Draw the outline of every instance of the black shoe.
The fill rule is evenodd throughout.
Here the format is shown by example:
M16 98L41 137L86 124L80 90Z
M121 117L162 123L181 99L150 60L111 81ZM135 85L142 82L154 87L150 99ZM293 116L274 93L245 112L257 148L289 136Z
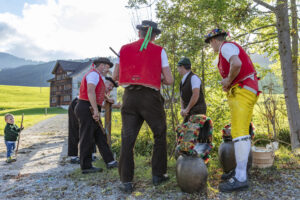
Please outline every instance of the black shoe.
M228 181L221 183L220 182L219 189L222 192L227 192L240 191L245 190L249 187L248 182L247 180L243 182L238 181L235 177L230 178Z
M73 164L80 164L80 160L79 157L75 157L77 158L71 158L70 163Z
M112 162L107 164L107 169L117 168L118 166L118 162L116 161L112 161Z
M152 178L153 185L157 186L158 185L170 179L169 178L167 175L163 175L157 176L153 175Z
M126 183L121 183L121 185L119 187L120 190L125 193L131 194L133 191L133 186L131 182L124 182Z
M92 167L88 169L83 169L82 172L82 174L94 173L98 172L102 172L104 170L101 168Z
M221 177L222 180L227 180L235 176L235 170L234 169L229 172L227 173L224 173Z

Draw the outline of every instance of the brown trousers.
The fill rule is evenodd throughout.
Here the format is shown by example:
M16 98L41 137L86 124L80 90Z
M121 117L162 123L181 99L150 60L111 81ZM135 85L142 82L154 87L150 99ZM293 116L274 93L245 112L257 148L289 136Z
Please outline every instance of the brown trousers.
M154 90L146 87L140 87L137 89L132 89L126 88L123 98L123 104L121 109L122 121L122 137L121 152L119 164L119 171L121 182L130 182L133 180L134 172L134 153L133 151L136 139L143 122L146 121L154 135L154 143L152 159L152 174L157 176L165 174L167 171L167 157L166 134L166 118L163 103L164 105L164 100L159 91Z

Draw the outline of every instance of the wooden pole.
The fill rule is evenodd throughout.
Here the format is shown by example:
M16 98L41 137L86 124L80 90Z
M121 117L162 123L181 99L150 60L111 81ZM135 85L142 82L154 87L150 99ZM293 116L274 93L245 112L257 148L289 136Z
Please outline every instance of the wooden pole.
M15 157L17 157L18 150L20 141L21 133L22 130L21 129L23 125L24 113L22 113L22 117L21 121L20 130L18 138L17 145L15 153Z
M105 111L105 129L107 136L107 141L110 147L111 147L111 116L112 108L112 104L106 101L105 102L105 107L104 105Z

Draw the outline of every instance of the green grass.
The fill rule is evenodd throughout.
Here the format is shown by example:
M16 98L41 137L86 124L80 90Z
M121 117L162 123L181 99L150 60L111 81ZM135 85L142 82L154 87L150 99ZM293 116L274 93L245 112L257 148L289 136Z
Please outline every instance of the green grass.
M167 198L169 194L173 194L182 190L177 186L176 175L176 161L174 158L168 159L168 175L171 180L156 187L153 187L151 179L151 156L145 156L135 155L135 172L134 177L135 189L133 195L136 197L141 195L150 199L162 199ZM250 175L252 181L264 182L266 184L271 183L274 181L279 181L280 173L284 173L288 170L300 170L300 158L291 153L289 149L284 146L280 146L279 150L277 151L273 166L265 169L251 168ZM82 181L87 182L87 185L92 186L99 185L102 189L100 192L104 195L109 195L113 194L111 183L119 181L118 169L107 170L103 160L99 160L94 163L95 167L100 167L104 169L103 173L89 174L85 175L81 174L81 170L77 169L67 176L73 179L76 186L78 181ZM208 165L208 172L207 189L206 194L208 198L213 199L219 194L218 186L221 180L220 178L223 172L218 159L217 151L214 151ZM182 193L182 199L195 199L199 198L199 194L192 194Z
M35 124L40 121L45 119L57 115L55 114L66 113L66 111L60 108L49 108L49 99L50 91L49 87L32 87L16 86L12 86L0 85L0 135L4 134L3 130L6 124L3 116L7 113L12 113L15 117L15 123L20 127L22 113L24 113L24 118L23 127L27 128ZM47 116L45 113L47 108Z

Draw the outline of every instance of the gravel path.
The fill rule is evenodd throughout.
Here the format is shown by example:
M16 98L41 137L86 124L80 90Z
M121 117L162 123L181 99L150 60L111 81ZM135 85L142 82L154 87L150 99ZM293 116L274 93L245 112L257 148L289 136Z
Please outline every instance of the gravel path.
M122 194L117 187L119 183L116 169L110 171L106 170L100 175L80 175L79 165L69 164L67 156L67 115L61 114L43 121L31 127L24 130L21 135L21 142L17 162L6 164L5 159L5 147L2 135L0 139L0 199L207 199L296 199L300 199L300 168L292 170L282 170L278 171L273 169L263 171L256 169L252 170L251 175L250 190L242 192L227 194L217 192L218 180L210 180L210 188L206 195L202 194L186 194L181 192L174 182L170 183L165 186L153 187L149 180L140 184L136 182L136 189L134 193L130 195ZM171 177L173 181L176 177ZM114 174L113 178L109 176Z

